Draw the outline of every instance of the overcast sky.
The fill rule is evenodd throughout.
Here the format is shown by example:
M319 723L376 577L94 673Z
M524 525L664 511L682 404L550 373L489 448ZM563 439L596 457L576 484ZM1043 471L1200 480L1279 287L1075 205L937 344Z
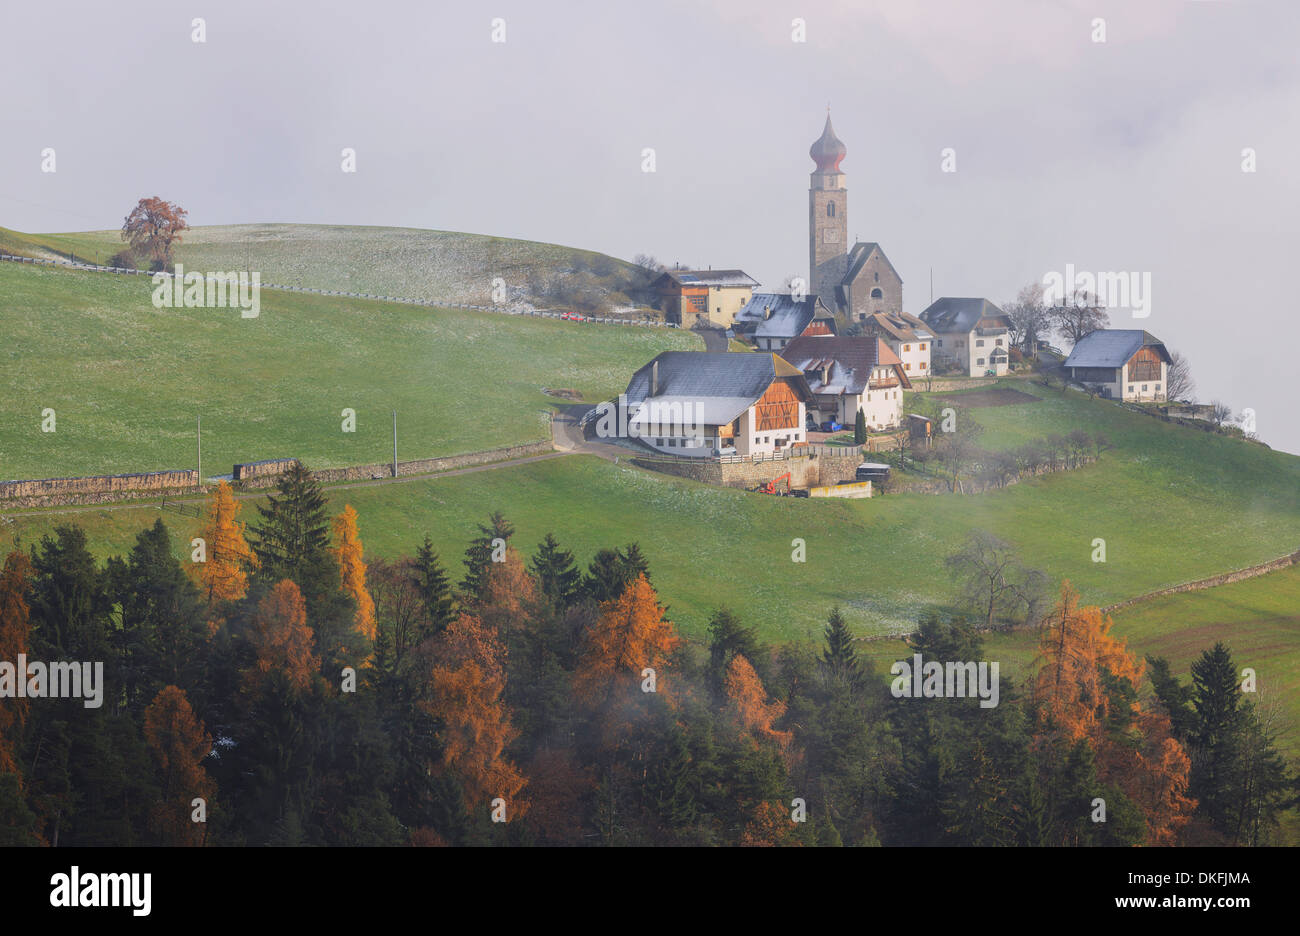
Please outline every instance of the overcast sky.
M1300 242L1300 4L1293 0L898 0L685 0L681 2L214 2L43 2L7 5L0 44L0 226L39 232L116 228L139 196L153 193L186 206L192 224L299 222L408 226L520 237L594 249L626 258L645 251L665 262L742 268L770 286L807 271L808 148L821 131L827 105L846 148L850 238L879 241L904 280L904 310L919 314L934 294L1005 299L1050 271L1136 271L1153 277L1150 316L1112 315L1114 327L1144 327L1190 358L1200 397L1255 409L1262 439L1300 453L1295 386L1300 337L1293 283ZM342 148L356 149L357 173L340 171ZM57 151L57 173L39 171L45 147ZM206 43L190 41L194 17L206 20ZM492 18L505 19L505 42L492 42ZM655 173L642 172L642 149L655 149ZM955 149L956 172L941 171L943 149ZM1256 152L1257 172L1241 171L1245 148ZM795 18L806 22L806 42L791 41ZM1094 42L1096 18L1104 19L1105 42Z

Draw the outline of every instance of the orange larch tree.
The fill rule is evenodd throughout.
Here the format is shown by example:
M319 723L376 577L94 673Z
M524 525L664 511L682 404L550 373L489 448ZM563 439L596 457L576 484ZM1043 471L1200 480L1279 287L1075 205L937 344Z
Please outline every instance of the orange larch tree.
M1127 650L1125 641L1111 635L1113 621L1095 606L1078 606L1078 593L1065 581L1059 602L1045 623L1040 643L1034 694L1040 722L1036 737L1040 739L1056 735L1072 741L1087 739L1095 753L1099 778L1118 787L1143 811L1149 845L1175 844L1178 831L1189 821L1196 802L1187 797L1191 761L1180 743L1171 736L1169 718L1164 713L1143 708L1137 696L1143 677L1143 663ZM1123 692L1108 691L1107 677L1118 683ZM1124 711L1112 711L1113 704L1126 707Z
M376 635L375 604L366 586L366 567L363 560L363 547L359 536L356 511L349 505L345 505L344 511L333 520L334 547L333 552L339 565L342 587L355 601L356 608L354 628L373 642Z
M307 624L305 600L297 585L289 579L284 579L275 585L259 604L254 616L250 639L256 653L255 669L264 674L276 672L283 673L289 685L298 690L306 689L320 664L313 648L314 636Z
M788 750L792 740L792 733L775 729L775 723L786 714L786 705L778 700L769 701L767 692L754 668L743 654L736 653L727 667L724 683L725 692L740 725L758 737L775 743L783 753Z
M619 685L631 686L640 683L646 668L656 670L656 693L664 693L666 689L662 677L671 655L681 642L645 575L641 574L621 595L602 604L597 622L587 635L585 647L574 675L573 688L577 698L592 709L603 705Z
M467 808L475 811L497 797L506 800L508 819L520 818L527 810L528 803L518 796L528 781L504 753L517 734L503 698L506 687L506 651L497 633L472 615L461 613L441 634L424 644L417 653L430 661L429 698L419 704L428 714L441 721L442 760L436 768L450 772L461 781Z
M209 605L242 599L247 591L247 572L258 567L258 560L245 539L245 525L237 519L241 506L234 498L229 484L222 480L210 495L204 525L200 534L205 541L206 561L192 564L191 568Z
M202 798L204 814L210 808L216 787L201 763L212 752L213 744L201 721L196 717L183 690L170 684L161 690L146 710L144 721L145 738L157 766L161 784L162 800L153 810L152 819L161 844L168 846L199 846L205 841L206 822L194 822L195 798Z

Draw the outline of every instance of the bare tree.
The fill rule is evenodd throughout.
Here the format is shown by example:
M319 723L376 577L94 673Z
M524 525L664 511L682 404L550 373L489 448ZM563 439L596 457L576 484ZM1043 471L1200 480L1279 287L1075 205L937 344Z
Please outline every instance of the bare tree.
M1044 300L1044 287L1041 283L1033 282L1021 288L1013 301L1003 304L1002 308L1010 320L1010 339L1013 347L1018 347L1030 354L1036 353L1039 339L1050 333L1052 327L1051 310Z
M1106 328L1109 324L1109 315L1093 295L1078 289L1070 300L1049 308L1051 323L1056 330L1075 344L1091 332Z
M1231 408L1219 400L1211 401L1209 415L1210 422L1217 428L1221 428L1226 422L1230 421L1232 414Z
M1170 354L1171 360L1167 368L1166 383L1166 399L1170 401L1190 400L1195 390L1195 386L1190 369L1190 365L1184 355L1177 351L1171 350Z
M1036 615L1041 608L1048 578L1042 572L1025 567L1017 557L1011 544L985 531L974 531L961 549L948 557L945 562L951 572L965 587L967 598L979 605L987 627L991 628L999 612L1006 615L1023 605L1029 616Z

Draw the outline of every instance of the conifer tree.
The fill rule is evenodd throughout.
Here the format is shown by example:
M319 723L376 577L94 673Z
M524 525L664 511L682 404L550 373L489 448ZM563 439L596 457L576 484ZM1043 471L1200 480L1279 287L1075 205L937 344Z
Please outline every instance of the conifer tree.
M548 533L531 561L531 568L541 590L558 608L565 608L575 600L581 584L581 572L576 566L572 552L561 549L553 534Z
M191 569L196 577L205 600L211 605L243 598L247 591L247 572L257 566L258 560L245 539L245 524L237 520L242 505L233 498L231 487L222 480L209 496L205 521L200 534L205 543L205 561L192 564Z
M861 665L857 657L852 636L838 606L830 612L825 630L827 646L822 658L823 668L832 680L854 689L862 685L863 677Z
M327 499L317 480L302 463L296 462L280 477L275 493L269 494L267 505L258 507L260 521L255 531L254 551L258 559L263 580L272 583L285 579L293 580L308 598L309 605L337 590L337 573L329 554L329 520L326 509Z
M455 617L453 595L448 575L442 567L438 554L434 549L428 533L417 551L412 570L415 585L419 593L428 625L428 632L421 635L421 639L441 633Z
M861 445L865 443L867 438L867 430L865 416L863 410L858 408L855 419L854 436L854 445Z
M363 549L357 525L357 512L349 505L345 505L344 512L336 517L333 524L333 530L335 543L334 552L338 564L343 589L353 600L356 606L354 624L355 630L373 642L376 635L375 605L366 585L366 568L363 557Z
M487 581L487 574L493 561L504 561L506 547L515 530L500 512L494 512L489 519L490 526L478 525L479 535L473 539L467 549L463 562L467 571L460 588L467 601L472 604L483 600Z

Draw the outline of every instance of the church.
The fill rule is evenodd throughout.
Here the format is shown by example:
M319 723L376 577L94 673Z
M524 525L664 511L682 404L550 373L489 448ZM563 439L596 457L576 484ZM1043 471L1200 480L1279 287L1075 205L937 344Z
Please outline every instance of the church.
M829 309L844 322L864 322L877 313L902 315L902 280L877 242L857 242L848 247L848 194L846 176L839 166L847 154L845 144L835 136L828 111L823 134L812 144L810 155L816 165L810 179L809 202L810 292L818 296Z

